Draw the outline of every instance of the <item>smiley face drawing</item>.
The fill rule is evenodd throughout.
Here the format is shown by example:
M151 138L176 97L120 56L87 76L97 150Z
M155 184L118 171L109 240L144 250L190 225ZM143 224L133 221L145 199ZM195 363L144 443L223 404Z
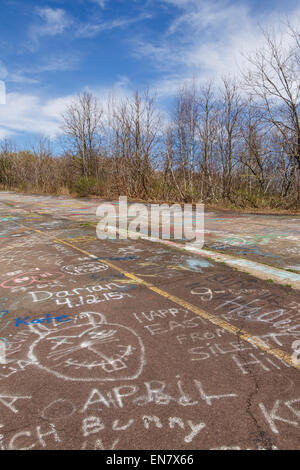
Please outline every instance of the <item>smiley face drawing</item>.
M105 317L100 314L98 318L96 312L90 312L85 315L93 315L92 322L82 322L83 313L79 324L75 324L54 330L42 335L31 345L28 356L30 360L34 361L40 368L62 379L74 381L102 381L131 380L137 378L142 371L145 363L145 353L143 344L139 336L130 328L119 324L107 323Z

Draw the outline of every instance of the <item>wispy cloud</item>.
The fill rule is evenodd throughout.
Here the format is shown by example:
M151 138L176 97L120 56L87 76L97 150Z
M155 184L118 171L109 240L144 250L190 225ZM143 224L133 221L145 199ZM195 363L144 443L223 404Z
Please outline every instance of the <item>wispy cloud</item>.
M260 25L264 28L276 27L284 19L274 9L263 15L257 13L255 17L249 3L229 2L229 0L217 0L213 2L209 2L202 0L161 0L165 5L169 7L172 14L168 27L153 39L147 40L140 38L131 41L136 57L150 59L161 77L156 84L157 89L171 95L178 83L191 79L194 75L200 82L209 79L218 79L227 74L238 75L247 65L244 55L250 54L263 44L264 40ZM299 26L300 8L295 7L290 14Z
M0 80L5 80L5 82L12 84L24 85L31 84L38 84L41 80L40 74L51 72L60 72L69 71L77 69L80 59L78 55L74 55L61 53L61 54L52 55L42 59L39 63L29 65L31 66L26 68L23 67L13 71L9 68L7 68L1 60L0 62Z
M61 54L54 54L48 57L41 61L41 63L34 66L31 68L30 73L36 74L48 72L69 71L76 69L78 66L80 59L79 55L69 54L59 53Z
M9 83L24 83L22 84L29 83L38 83L38 81L37 80L33 78L27 77L23 70L20 70L12 72L7 68L3 61L0 60L0 80L5 80L5 82Z
M55 9L49 7L45 8L38 8L35 10L36 14L39 18L39 22L31 26L29 34L31 39L34 43L37 43L39 38L45 36L54 36L62 34L71 26L73 22L72 18L68 15L66 11L60 8Z
M129 18L128 17L118 18L113 20L94 23L86 23L79 26L76 32L76 37L86 38L90 38L94 37L99 34L99 33L117 28L127 27L133 24L152 17L151 13L144 13L135 17Z
M97 4L103 9L105 8L106 4L106 0L88 0L90 1Z

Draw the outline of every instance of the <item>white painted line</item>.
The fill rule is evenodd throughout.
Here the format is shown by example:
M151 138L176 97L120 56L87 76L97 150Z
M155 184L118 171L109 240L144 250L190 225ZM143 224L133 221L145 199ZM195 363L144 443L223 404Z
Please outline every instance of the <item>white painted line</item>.
M141 234L139 238L155 243L159 243L182 250L194 253L200 256L208 258L216 262L221 262L240 271L248 273L258 278L265 280L271 280L280 284L289 284L294 288L300 290L300 274L299 274L253 261L239 258L229 255L214 252L206 249L198 248L191 243L183 244L161 239L156 237L148 237L147 235ZM127 237L136 236L136 233L120 229L116 230L121 235L127 235ZM106 227L107 232L114 231L115 234L115 227Z

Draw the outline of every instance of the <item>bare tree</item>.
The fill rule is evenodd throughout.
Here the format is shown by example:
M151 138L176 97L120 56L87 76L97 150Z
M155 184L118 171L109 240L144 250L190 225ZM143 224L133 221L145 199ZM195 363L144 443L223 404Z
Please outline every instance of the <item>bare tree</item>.
M215 155L217 131L217 118L218 108L215 97L213 83L210 81L201 88L198 99L199 107L199 111L197 123L197 137L199 141L200 148L199 157L199 169L201 173L200 181L200 191L201 199L206 199L209 195L214 194L215 196L215 190L212 178L213 174L216 169Z
M158 156L158 146L159 134L161 131L161 117L155 107L155 99L147 89L143 95L136 91L132 96L114 105L111 114L109 136L110 134L110 146L114 163L114 170L119 183L119 190L126 191L127 194L135 197L140 196L147 197L151 191L151 176L154 170L156 160Z
M102 129L102 111L100 108L95 96L91 93L85 92L78 95L76 100L73 101L62 115L63 122L62 129L68 140L80 169L81 175L85 177L94 176L98 176L97 156L99 151L100 137Z
M218 132L219 152L221 157L223 188L223 198L231 199L232 180L234 167L238 162L238 147L240 140L240 117L242 113L243 105L236 80L223 77L223 86L221 90L221 101L218 116L219 129Z
M276 38L274 34L264 31L265 45L252 56L247 57L250 65L248 72L244 76L246 88L254 96L256 100L259 99L259 104L263 110L263 116L264 120L271 128L275 128L280 137L281 143L285 150L284 154L291 160L295 161L297 165L298 175L298 181L300 174L300 123L299 106L300 102L299 57L299 32L292 30L292 34L285 36L282 34ZM298 200L300 200L300 185L298 188Z
M176 99L175 112L173 116L173 124L175 132L175 143L177 151L177 158L173 163L177 160L177 166L180 170L180 174L182 179L183 185L184 198L186 201L193 198L194 186L194 175L198 158L199 146L199 141L196 136L196 128L199 111L199 104L196 97L196 87L194 81L190 86L186 85L179 89Z

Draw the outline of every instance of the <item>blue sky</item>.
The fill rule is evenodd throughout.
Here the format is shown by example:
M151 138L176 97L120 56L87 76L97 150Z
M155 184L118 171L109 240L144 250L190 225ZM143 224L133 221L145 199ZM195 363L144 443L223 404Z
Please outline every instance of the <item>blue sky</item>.
M103 102L110 92L120 99L134 90L148 86L157 92L160 107L166 110L180 84L195 77L200 82L210 79L217 80L223 74L235 74L244 66L241 52L250 52L260 45L262 39L258 24L268 28L276 28L280 20L286 13L299 25L300 6L297 0L181 0L0 0L0 79L5 82L7 91L7 105L0 105L0 138L7 136L23 142L37 134L48 135L53 138L59 133L60 116L65 107L76 94L85 90L93 91Z

